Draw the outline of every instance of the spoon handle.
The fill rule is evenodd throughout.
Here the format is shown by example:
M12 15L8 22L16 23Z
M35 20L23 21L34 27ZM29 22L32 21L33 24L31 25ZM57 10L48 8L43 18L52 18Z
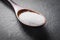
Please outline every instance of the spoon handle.
M6 3L4 4L6 4L14 9L14 10L17 15L17 12L21 9L23 8L21 7L11 0L3 0L2 1Z

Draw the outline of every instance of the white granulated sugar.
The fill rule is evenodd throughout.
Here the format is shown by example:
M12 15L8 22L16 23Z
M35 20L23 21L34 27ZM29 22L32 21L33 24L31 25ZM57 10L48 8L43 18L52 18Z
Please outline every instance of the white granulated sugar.
M19 20L24 24L30 26L39 26L44 24L45 22L45 17L43 15L32 12L26 11L28 12L21 13L19 17Z

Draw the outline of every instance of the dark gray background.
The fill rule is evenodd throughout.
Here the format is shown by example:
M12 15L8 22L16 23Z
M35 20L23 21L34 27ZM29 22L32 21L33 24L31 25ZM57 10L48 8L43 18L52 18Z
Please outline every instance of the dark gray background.
M2 2L0 0L0 40L60 40L60 0L12 0L15 2L19 5L25 8L31 9L38 12L39 13L40 12L46 17L47 21L45 25L40 28L41 27L36 28L32 28L28 26L26 26L20 23L17 19L15 15L14 11L13 11L7 6Z

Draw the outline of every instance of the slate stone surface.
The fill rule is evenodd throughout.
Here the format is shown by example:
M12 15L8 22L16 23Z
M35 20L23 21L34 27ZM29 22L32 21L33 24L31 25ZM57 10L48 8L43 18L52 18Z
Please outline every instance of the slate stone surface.
M0 40L60 40L60 0L12 0L15 2L19 5L25 8L31 9L38 12L39 14L40 12L46 17L47 21L45 25L41 27L34 28L21 24L16 17L14 11L11 9L5 4L1 1L0 2Z

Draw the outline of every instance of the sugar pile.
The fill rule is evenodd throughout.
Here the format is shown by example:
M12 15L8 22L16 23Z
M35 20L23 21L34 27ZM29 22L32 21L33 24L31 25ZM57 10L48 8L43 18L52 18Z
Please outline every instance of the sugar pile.
M26 11L28 12L24 12L19 15L19 20L24 24L30 26L39 26L44 24L45 22L45 17L43 15L32 12Z

